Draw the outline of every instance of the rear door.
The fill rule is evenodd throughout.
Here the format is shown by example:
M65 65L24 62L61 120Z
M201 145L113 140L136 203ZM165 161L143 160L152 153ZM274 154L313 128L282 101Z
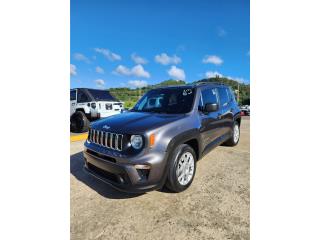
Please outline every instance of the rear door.
M217 89L219 100L219 117L221 121L222 127L222 135L226 134L231 132L233 127L233 111L234 111L232 103L232 97L229 92L227 87L223 86L218 86Z
M77 100L77 90L70 90L70 116L75 112Z
M199 115L201 120L201 124L200 133L204 149L210 144L215 142L221 135L221 130L222 126L221 121L219 118L219 111L207 113L203 111L204 108L206 104L211 103L218 103L216 88L211 87L207 88L201 89L201 95L199 103Z

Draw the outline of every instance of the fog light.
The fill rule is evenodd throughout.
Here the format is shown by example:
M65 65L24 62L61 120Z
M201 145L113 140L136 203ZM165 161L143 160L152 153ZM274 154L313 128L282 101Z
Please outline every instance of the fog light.
M150 170L148 169L137 169L138 174L140 178L140 181L147 180L149 175Z

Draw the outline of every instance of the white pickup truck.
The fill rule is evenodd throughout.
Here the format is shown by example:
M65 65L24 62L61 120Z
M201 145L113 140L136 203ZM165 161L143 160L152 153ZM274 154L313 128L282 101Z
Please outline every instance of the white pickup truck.
M89 125L89 121L107 117L113 115L121 113L124 108L124 103L118 100L110 94L107 90L103 90L84 88L76 88L70 90L70 127L72 132L84 132L88 130Z

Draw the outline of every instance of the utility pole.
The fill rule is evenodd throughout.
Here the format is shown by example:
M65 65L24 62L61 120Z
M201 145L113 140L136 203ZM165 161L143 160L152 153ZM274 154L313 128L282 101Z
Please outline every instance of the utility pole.
M240 85L238 81L238 85L237 96L237 102L239 103L240 89Z

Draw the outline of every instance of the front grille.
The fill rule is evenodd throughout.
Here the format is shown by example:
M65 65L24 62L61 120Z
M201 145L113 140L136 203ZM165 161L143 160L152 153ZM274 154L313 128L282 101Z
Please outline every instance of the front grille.
M115 150L122 151L123 145L123 135L121 134L112 133L108 132L100 131L94 129L90 129L89 132L88 139L89 141L104 147Z
M98 153L93 151L89 149L87 149L87 153L91 154L92 155L103 159L111 162L116 163L116 160L114 158Z
M106 109L107 110L112 110L112 104L107 104L105 105Z

